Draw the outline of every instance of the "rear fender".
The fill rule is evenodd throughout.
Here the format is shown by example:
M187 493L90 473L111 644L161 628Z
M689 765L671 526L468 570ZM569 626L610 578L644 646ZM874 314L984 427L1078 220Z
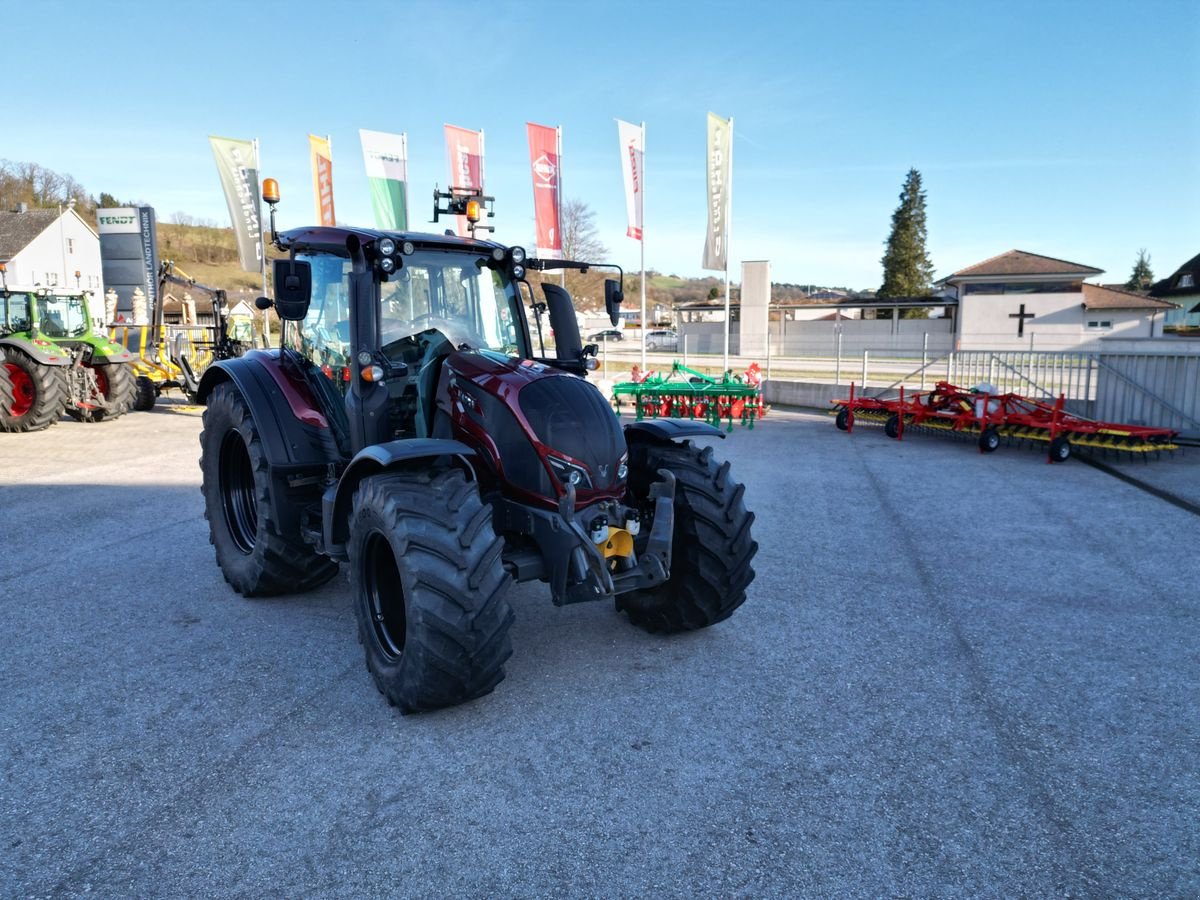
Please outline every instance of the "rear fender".
M44 346L28 340L10 337L0 339L0 352L9 349L19 351L25 354L41 365L52 366L69 366L73 361L73 354L69 349L63 348L51 342L43 342Z
M254 351L244 357L216 362L206 370L196 391L198 403L204 404L215 385L232 380L245 400L256 422L271 467L284 466L295 469L311 467L323 468L343 461L338 449L327 418L311 395L294 384L282 370L278 352Z
M469 478L474 479L474 472L468 459L475 451L460 441L449 439L425 438L411 438L365 447L347 466L336 485L332 485L325 490L322 503L324 551L329 555L343 560L346 556L345 546L349 536L349 517L354 494L363 479L386 471L428 465L439 459L446 459L466 472Z
M271 503L275 520L284 534L299 534L304 524L304 509L311 508L315 514L320 498L321 486L327 478L331 466L343 462L328 421L309 396L302 395L281 371L278 355L257 351L241 358L216 362L206 370L197 390L198 402L204 403L216 385L232 381L246 402L259 434L270 471Z

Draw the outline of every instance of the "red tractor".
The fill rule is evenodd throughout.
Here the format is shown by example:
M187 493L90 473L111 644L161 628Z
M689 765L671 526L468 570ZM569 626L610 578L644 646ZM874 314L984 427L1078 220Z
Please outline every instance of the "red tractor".
M283 323L279 348L215 363L201 380L203 490L212 543L226 580L245 597L299 592L324 584L347 562L365 660L379 690L405 713L453 705L488 693L503 679L513 613L507 598L512 582L544 580L556 605L609 598L636 624L653 632L691 631L724 620L745 601L756 547L742 487L713 453L686 438L724 436L707 423L661 419L621 426L603 396L584 376L594 365L594 346L583 347L569 293L543 282L544 304L534 298L527 271L589 264L527 258L522 248L449 235L383 232L349 227L307 227L274 234L275 184L267 180L263 196L271 206L274 243L289 256L274 263L275 300L259 299L260 308L274 307ZM534 357L530 319L539 333L545 312L557 338L553 356ZM614 322L623 296L619 280L606 283L606 302Z

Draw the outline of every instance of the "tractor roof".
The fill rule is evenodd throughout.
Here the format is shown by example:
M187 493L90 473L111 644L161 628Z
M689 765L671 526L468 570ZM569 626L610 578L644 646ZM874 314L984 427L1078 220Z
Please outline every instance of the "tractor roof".
M390 237L399 244L406 241L427 249L488 253L495 248L505 246L496 242L460 237L456 235L415 232L388 231L347 226L306 226L282 232L279 236L280 241L285 249L312 250L331 252L345 251L352 236L362 245L374 243L385 237Z

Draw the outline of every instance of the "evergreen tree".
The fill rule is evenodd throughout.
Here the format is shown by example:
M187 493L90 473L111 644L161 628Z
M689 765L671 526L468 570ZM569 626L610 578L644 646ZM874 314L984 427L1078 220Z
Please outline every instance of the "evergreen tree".
M1129 280L1125 285L1126 289L1133 291L1148 291L1154 281L1154 276L1150 264L1150 258L1145 249L1139 249L1139 254Z
M933 265L926 251L927 234L925 200L920 173L913 167L907 174L900 197L900 203L892 217L892 229L886 244L886 251L882 261L884 272L883 282L877 294L878 298L928 296L932 295ZM920 314L920 310L913 310L907 315Z

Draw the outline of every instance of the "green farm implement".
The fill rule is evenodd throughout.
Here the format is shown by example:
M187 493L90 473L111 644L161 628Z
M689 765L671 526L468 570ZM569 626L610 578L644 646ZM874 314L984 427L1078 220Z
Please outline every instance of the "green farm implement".
M634 366L631 380L614 384L613 403L619 411L624 397L633 401L637 420L661 417L699 419L719 427L724 421L727 431L732 431L734 419L752 429L756 418L764 416L767 408L762 404L761 373L757 363L753 364L741 376L726 372L719 378L707 375L682 365L677 360L665 376L655 372L641 373L638 367Z

